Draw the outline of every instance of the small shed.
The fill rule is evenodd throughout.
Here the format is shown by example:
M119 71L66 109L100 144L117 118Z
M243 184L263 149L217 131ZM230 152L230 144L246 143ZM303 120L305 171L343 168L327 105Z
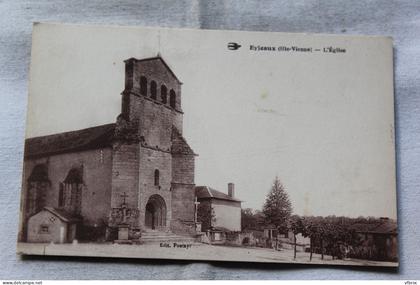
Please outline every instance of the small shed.
M49 242L60 243L72 242L76 236L76 226L82 220L78 217L76 217L60 209L56 209L51 207L44 207L41 211L30 217L28 221L28 227L27 242L40 243L45 243Z
M264 238L271 240L277 238L279 232L275 226L270 224L271 225L266 226L263 230L264 230Z

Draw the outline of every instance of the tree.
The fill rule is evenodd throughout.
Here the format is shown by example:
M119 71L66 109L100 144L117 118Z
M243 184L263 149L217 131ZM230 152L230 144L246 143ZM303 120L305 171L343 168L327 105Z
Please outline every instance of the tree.
M297 215L294 215L290 217L289 228L293 234L294 238L294 259L296 259L297 249L296 250L297 244L297 240L296 235L305 231L303 222L301 218Z
M257 218L254 214L252 209L251 208L247 208L245 209L241 209L241 222L242 230L249 229L257 229L258 224L257 223Z
M255 210L254 215L254 216L256 220L257 226L257 230L264 230L265 224L265 220L266 220L263 212L259 210Z
M321 258L323 261L324 257L324 241L329 232L329 224L324 223L326 222L321 222L318 229L318 236L320 243Z
M314 243L315 239L317 238L319 234L318 229L319 229L317 224L313 223L310 223L305 226L305 237L309 237L310 241L310 261L312 260Z
M303 219L302 217L303 228L302 235L305 237L309 237L310 245L310 260L311 262L314 250L314 244L316 240L320 240L320 236L322 232L322 230L320 226L322 221L322 217L304 217Z
M281 183L278 177L276 177L273 183L271 190L267 195L265 203L263 207L263 215L264 213L266 223L274 225L280 231L284 232L287 227L288 221L291 215L292 210L291 203L283 185Z
M211 228L214 223L216 222L216 218L215 213L213 208L209 202L203 202L198 205L197 212L197 220L202 223L202 230L205 231Z

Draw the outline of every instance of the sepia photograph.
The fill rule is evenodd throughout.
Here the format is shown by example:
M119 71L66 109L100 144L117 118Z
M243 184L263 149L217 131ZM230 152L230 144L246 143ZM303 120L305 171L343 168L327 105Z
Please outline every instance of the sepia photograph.
M393 44L391 38L375 36L350 36L155 28L96 26L35 23L33 29L21 196L20 219L17 252L24 255L81 256L192 260L398 267L398 237L395 162L393 73Z

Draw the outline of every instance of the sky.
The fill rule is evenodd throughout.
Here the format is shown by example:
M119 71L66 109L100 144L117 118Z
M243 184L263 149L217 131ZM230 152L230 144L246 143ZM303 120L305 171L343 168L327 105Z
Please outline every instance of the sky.
M294 213L304 215L384 216L396 219L395 169L392 56L392 44L389 38L355 37L251 32L178 30L150 28L77 26L71 25L37 24L34 28L28 107L26 136L31 137L85 128L114 122L120 111L121 93L124 87L124 60L133 57L140 59L155 56L159 53L182 82L182 106L184 113L183 135L196 153L196 185L206 185L226 193L229 181L235 183L236 196L243 201L243 208L261 209L274 179L277 175L291 198ZM250 45L257 46L320 48L319 52L252 51ZM323 53L324 47L338 47L345 49L346 53ZM226 49L229 42L239 43L241 47L234 51Z

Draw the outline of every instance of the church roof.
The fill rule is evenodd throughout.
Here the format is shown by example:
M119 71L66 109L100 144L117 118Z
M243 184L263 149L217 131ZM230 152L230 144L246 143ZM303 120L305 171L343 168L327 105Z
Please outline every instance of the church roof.
M25 157L35 157L77 151L100 148L110 146L114 135L115 124L107 124L94 127L73 131L50 135L31 138L26 139L25 144Z
M184 138L176 127L172 127L172 136L171 138L172 142L171 153L176 154L196 155L192 149L190 147Z
M228 201L237 202L241 202L241 201L226 194L207 186L196 186L195 188L195 192L198 199L215 199Z
M77 222L81 221L81 219L75 216L70 214L63 210L54 208L52 207L44 207L44 210L46 210L51 213L57 217L61 220L65 222Z
M175 74L169 66L165 61L160 55L159 55L155 57L145 58L141 59L131 58L125 61L133 60L137 62L154 61L160 61L177 81L178 81L179 84L183 84L182 83Z
M112 145L112 142L115 137L115 130L116 124L114 123L79 130L43 136L25 139L25 158L39 157L44 156L79 151L102 148ZM172 134L172 142L171 153L175 154L192 155L196 155L187 143L185 139L175 127L173 127Z

